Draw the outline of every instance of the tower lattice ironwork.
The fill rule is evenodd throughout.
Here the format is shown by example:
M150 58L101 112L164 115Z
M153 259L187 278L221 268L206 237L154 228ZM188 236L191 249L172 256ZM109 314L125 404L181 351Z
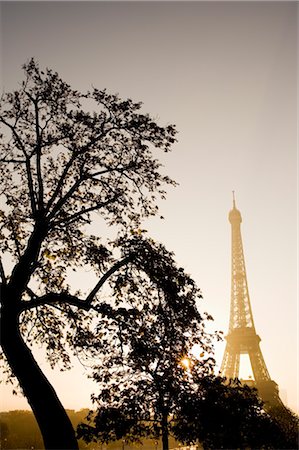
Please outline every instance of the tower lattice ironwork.
M233 208L229 214L229 220L231 224L232 234L232 263L231 286L231 299L229 329L226 339L227 342L221 367L221 375L229 379L239 378L240 360L240 354L248 354L253 374L253 380L244 380L244 383L254 386L258 389L259 394L263 401L270 404L282 404L279 397L277 384L271 379L268 371L259 345L261 340L257 334L255 329L248 288L241 232L241 226L242 218L240 212L236 207L234 192L233 194Z

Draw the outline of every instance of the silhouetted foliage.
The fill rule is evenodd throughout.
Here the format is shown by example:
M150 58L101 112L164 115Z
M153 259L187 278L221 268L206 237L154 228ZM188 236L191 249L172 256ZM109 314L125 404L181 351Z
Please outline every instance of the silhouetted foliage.
M174 435L179 441L190 444L200 441L204 449L244 449L248 448L269 449L296 448L295 419L291 425L288 417L285 422L293 429L291 435L287 429L283 429L282 420L276 419L272 413L264 409L263 403L257 395L257 390L242 384L237 380L228 383L222 377L205 377L197 380L197 392L189 396L184 396L174 429ZM285 409L280 407L280 413L284 414Z
M70 367L70 349L78 353L82 343L89 342L91 356L98 355L101 348L102 325L94 328L97 317L113 321L125 320L129 313L115 303L107 304L101 302L97 294L105 281L110 280L112 290L121 283L117 271L133 263L137 255L135 268L142 268L141 259L148 256L137 254L143 246L141 240L132 239L132 246L117 250L120 241L112 245L91 233L91 222L116 226L126 243L129 229L138 229L141 220L158 212L156 199L165 195L165 186L175 183L160 173L160 164L154 156L155 149L167 152L175 141L175 128L170 125L161 127L147 115L140 112L141 105L97 89L84 93L74 90L51 70L41 71L35 61L24 64L25 79L18 90L2 95L0 106L0 163L2 175L0 192L2 207L0 212L1 290L1 341L5 359L27 398L39 425L47 448L76 449L77 445L72 426L54 390L36 363L28 345L39 343L45 346L48 360L53 367L59 363L62 370ZM73 291L68 283L68 270L77 270L85 266L94 271L99 281L84 295ZM135 295L131 292L129 302Z
M114 340L101 340L107 344L103 351L104 355L93 376L99 385L101 393L93 398L98 410L90 413L90 424L80 426L78 430L79 436L83 436L87 441L96 440L105 443L123 438L128 442L138 441L145 438L162 439L164 450L168 450L168 437L172 430L174 418L186 393L192 392L193 386L192 378L194 373L200 378L212 372L214 366L212 336L205 331L205 322L212 318L206 314L201 315L197 308L196 301L201 295L195 284L181 268L177 268L172 256L161 245L156 247L157 255L153 253L154 244L140 241L143 249L138 253L146 250L147 258L143 263L144 273L122 274L117 286L116 299L120 302L129 298L134 291L135 310L131 310L119 328L115 328ZM137 244L139 238L135 237L133 241L122 242L122 248ZM196 343L200 351L200 359L196 358L192 352Z
M273 424L275 440L276 447L272 448L287 449L295 449L299 448L299 419L298 415L293 412L288 408L283 406L274 406L276 407L271 407L268 411L269 416Z

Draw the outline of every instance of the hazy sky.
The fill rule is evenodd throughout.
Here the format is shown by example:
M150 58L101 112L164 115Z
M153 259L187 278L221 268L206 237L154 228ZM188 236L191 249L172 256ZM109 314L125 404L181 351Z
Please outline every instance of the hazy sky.
M2 85L5 90L15 89L23 77L21 65L33 55L42 66L52 67L75 88L85 91L93 85L144 103L144 110L154 116L162 126L174 122L179 130L178 141L170 155L162 156L164 171L181 184L170 191L167 200L160 205L165 221L154 219L145 225L150 234L175 252L177 260L197 282L203 293L202 307L214 316L216 328L228 332L230 296L230 227L228 213L232 203L231 190L236 190L237 205L243 217L242 232L251 302L257 332L262 339L261 347L270 375L279 385L283 399L286 393L289 406L296 410L296 386L298 382L296 242L297 164L296 146L298 117L296 108L297 56L297 4L293 2L116 2L1 2ZM71 373L52 372L42 363L65 407L77 409L89 405L89 396L96 387L84 377L82 368L77 364ZM27 404L24 400L9 395L4 387L0 409L24 408ZM217 365L221 364L225 342L217 347Z

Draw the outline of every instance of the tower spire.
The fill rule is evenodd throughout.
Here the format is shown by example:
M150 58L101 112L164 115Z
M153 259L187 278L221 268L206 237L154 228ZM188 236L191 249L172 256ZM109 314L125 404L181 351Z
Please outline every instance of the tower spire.
M236 208L235 193L233 190L233 208L229 213L229 222L231 223L232 237L232 244L231 265L232 269L231 280L231 299L230 310L229 331L226 337L227 342L221 367L221 375L229 379L239 378L240 354L248 354L254 378L254 381L250 380L244 382L253 385L257 388L262 399L266 402L273 404L281 404L279 397L277 384L271 379L264 360L259 344L261 340L256 333L253 318L248 288L241 232L241 225L242 219L240 211Z
M234 190L232 191L233 197L233 208L235 209L236 208L235 197L235 191Z

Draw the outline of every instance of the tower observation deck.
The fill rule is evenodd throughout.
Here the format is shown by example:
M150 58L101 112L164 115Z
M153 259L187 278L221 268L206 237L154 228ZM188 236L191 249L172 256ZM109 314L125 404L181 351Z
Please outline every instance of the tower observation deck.
M241 232L241 227L242 219L240 211L236 207L235 197L233 192L233 207L229 214L229 221L231 225L232 235L231 266L232 270L231 277L231 297L230 310L229 329L226 339L226 346L220 371L222 376L231 379L239 378L240 360L240 354L248 354L254 379L252 380L244 380L243 382L249 385L256 387L260 396L265 403L271 405L282 405L278 391L278 386L271 378L267 369L260 347L260 338L256 333L250 301L247 280L243 248Z

